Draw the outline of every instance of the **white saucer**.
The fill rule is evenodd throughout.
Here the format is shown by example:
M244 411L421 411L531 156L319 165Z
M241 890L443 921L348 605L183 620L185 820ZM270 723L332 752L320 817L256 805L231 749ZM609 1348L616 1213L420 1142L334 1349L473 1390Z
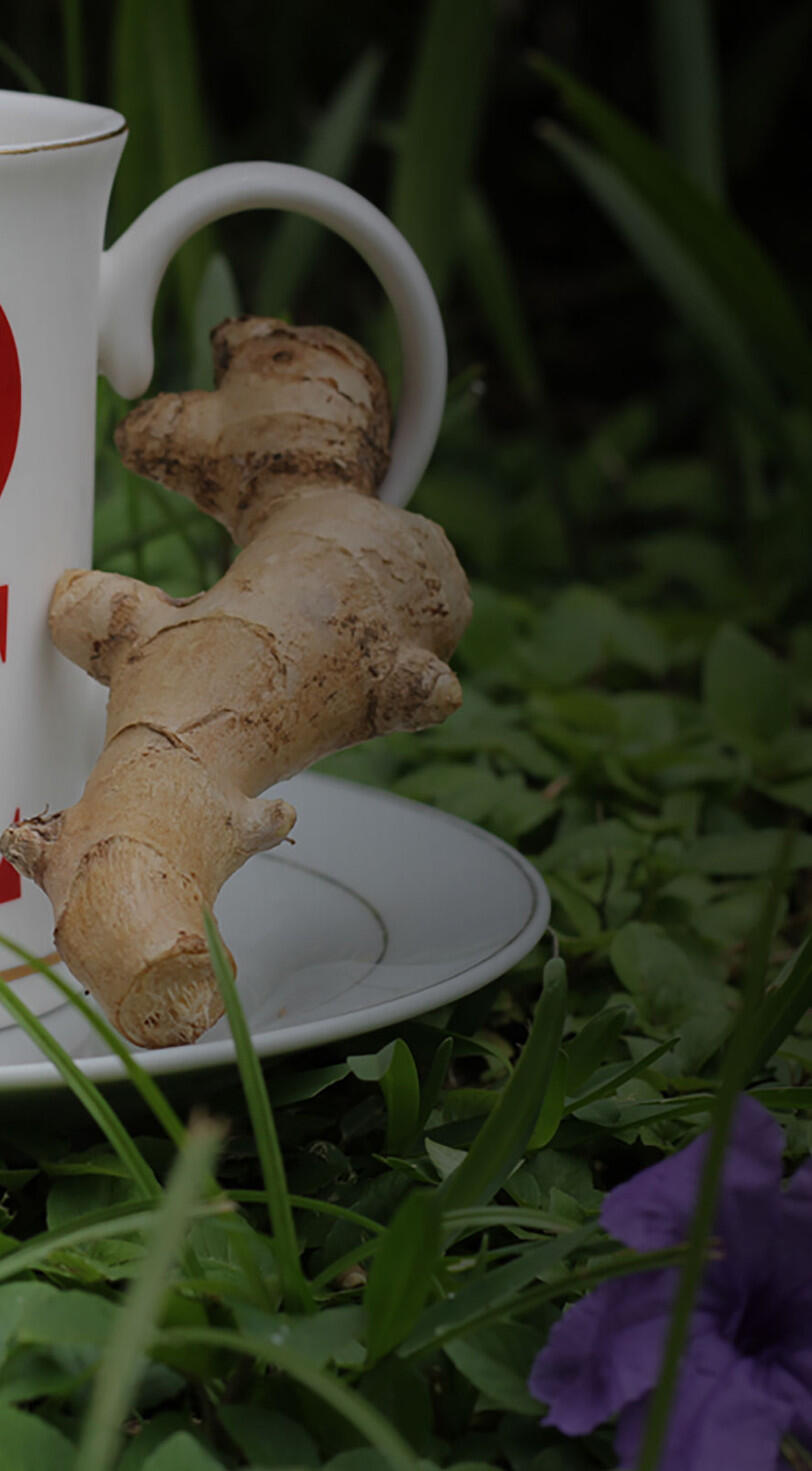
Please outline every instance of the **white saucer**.
M240 993L258 1054L267 1058L390 1026L459 999L507 971L531 949L546 929L550 910L549 893L535 869L510 846L475 826L414 802L334 778L309 772L277 788L299 811L294 843L253 859L227 883L215 907L222 932L237 961ZM126 1076L121 1060L103 1050L99 1038L43 977L13 983L46 1019L51 1032L96 1082L113 1082ZM0 1093L53 1088L60 1078L17 1026L0 1029ZM195 1045L138 1053L140 1063L154 1075L185 1073L234 1061L233 1047L225 1018ZM53 1010L44 1004L43 986L56 998Z

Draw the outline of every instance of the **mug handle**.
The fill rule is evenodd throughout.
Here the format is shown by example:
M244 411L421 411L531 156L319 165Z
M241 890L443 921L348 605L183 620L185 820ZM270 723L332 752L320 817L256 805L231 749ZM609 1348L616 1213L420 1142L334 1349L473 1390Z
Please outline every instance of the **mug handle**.
M275 207L299 212L329 227L356 248L378 278L394 308L400 334L403 365L402 385L389 469L379 492L380 499L401 507L409 500L431 457L444 410L447 375L447 354L442 320L430 282L413 249L387 217L356 192L336 180L301 167L265 161L223 165L188 178L156 199L101 258L99 368L119 394L130 399L145 393L153 374L152 319L158 288L173 254L197 229L227 215L255 208Z

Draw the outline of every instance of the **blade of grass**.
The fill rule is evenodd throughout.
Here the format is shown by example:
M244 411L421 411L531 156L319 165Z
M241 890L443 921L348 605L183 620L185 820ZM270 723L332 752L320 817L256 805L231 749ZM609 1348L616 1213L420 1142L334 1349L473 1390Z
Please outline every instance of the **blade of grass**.
M95 1083L83 1073L76 1063L39 1020L9 986L0 984L0 1002L56 1069L107 1139L133 1179L145 1196L160 1195L160 1187L152 1170L125 1127ZM14 951L18 948L0 936L0 944Z
M0 1257L0 1283L45 1263L56 1252L66 1249L141 1231L150 1226L160 1201L155 1197L139 1202L131 1202L88 1214L60 1228L51 1228L31 1238ZM231 1201L219 1200L196 1207L190 1219L202 1219L221 1214L231 1209Z
M568 112L592 135L633 194L653 212L661 227L692 261L694 270L709 282L741 330L749 333L777 376L808 402L812 394L812 343L797 308L781 278L756 241L740 224L689 179L679 165L595 94L546 57L536 56L532 64L559 93Z
M155 1327L171 1278L175 1260L181 1252L187 1227L210 1178L224 1129L210 1120L196 1119L190 1125L186 1144L173 1166L163 1203L154 1217L149 1250L140 1271L127 1294L122 1311L101 1360L77 1450L77 1463L86 1471L110 1471L118 1454L120 1429L141 1373L143 1357L155 1335Z
M130 131L114 185L111 212L115 235L122 232L153 199L162 186L158 120L149 83L149 49L144 0L117 0L114 13L111 47L111 73L110 90L111 102L127 119Z
M345 1418L363 1438L380 1451L394 1471L417 1471L418 1460L407 1443L387 1419L368 1401L337 1378L291 1350L277 1346L266 1338L220 1328L165 1329L154 1341L157 1349L201 1346L222 1349L253 1358L284 1373L315 1394Z
M611 1078L590 1088L585 1088L578 1094L567 1097L563 1111L565 1116L598 1100L616 1093L621 1085L643 1072L660 1058L675 1048L679 1039L673 1038L661 1044L655 1045L643 1056L618 1069Z
M367 1317L367 1366L371 1366L401 1343L417 1322L429 1293L442 1245L440 1208L436 1192L419 1190L410 1194L397 1210L385 1235L375 1240L379 1248L375 1253L363 1299Z
M293 1208L331 1216L335 1218L347 1221L375 1234L381 1234L387 1229L381 1223L361 1213L325 1200L289 1193L290 1204ZM268 1196L266 1191L254 1190L229 1190L229 1198L239 1203L268 1204Z
M443 1302L435 1304L427 1311L414 1333L400 1349L398 1356L409 1359L434 1351L452 1339L499 1320L522 1317L547 1302L586 1291L607 1280L679 1265L685 1258L686 1248L682 1246L644 1253L624 1249L607 1251L587 1265L575 1268L552 1281L531 1286L534 1277L554 1267L585 1246L598 1230L597 1225L589 1225L525 1252L516 1260L496 1269Z
M768 988L760 1008L758 1025L755 1029L756 1040L750 1066L751 1075L758 1072L778 1050L784 1040L794 1029L812 1004L812 934L794 955L772 986Z
M379 1252L388 1232L384 1231L368 1240L357 1244L349 1249L314 1276L311 1285L314 1293L320 1293L335 1280L352 1268L368 1260Z
M557 1281L525 1290L510 1309L507 1316L520 1318L549 1302L564 1296L583 1294L606 1281L682 1266L686 1258L688 1248L683 1245L642 1253L626 1250L609 1252L594 1264L575 1270ZM505 1315L505 1309L489 1303L466 1327L466 1331L487 1325Z
M89 1004L83 995L38 957L14 942L2 938L0 943L22 959L35 971L45 977L83 1017L104 1043L108 1050L120 1059L130 1080L153 1115L177 1148L182 1147L186 1137L186 1128L156 1081L138 1062L124 1041L97 1008Z
M150 80L161 154L161 188L166 189L189 175L199 172L211 163L208 120L209 113L204 101L201 66L195 31L194 11L190 0L140 0L142 19L148 34ZM211 227L196 233L180 250L173 265L181 315L188 351L193 351L195 304L206 264L214 248L214 235Z
M700 1177L696 1203L667 1334L659 1377L650 1399L636 1471L657 1471L666 1439L684 1351L714 1225L726 1151L739 1095L747 1080L759 1024L767 960L795 834L788 833L753 936L742 986L742 1005L723 1058L717 1095L711 1115L710 1135Z
M494 1207L485 1207L461 1209L445 1213L444 1219L447 1225L459 1234L458 1227L468 1231L501 1227L508 1229L531 1229L554 1235L568 1234L572 1232L572 1223L531 1207L515 1207L501 1205Z
M130 123L130 138L117 174L112 213L118 234L162 191L187 176L203 170L211 161L207 109L204 102L192 10L189 0L118 0L113 30L111 99ZM169 299L162 289L158 305L159 314L175 293L188 353L193 351L194 305L207 260L214 249L215 235L211 227L194 235L180 250L169 270ZM162 335L156 325L156 339Z
M554 958L544 967L543 988L530 1032L514 1072L462 1163L448 1176L436 1192L444 1213L489 1202L521 1159L533 1131L553 1073L566 1015L566 971L563 961Z
M210 911L204 911L204 922L212 964L221 990L237 1056L237 1061L261 1167L284 1298L291 1308L302 1311L312 1310L314 1306L311 1291L301 1268L298 1246L282 1156L267 1090L264 1083L260 1061L253 1046L244 1012L237 991L230 962Z
M454 1048L454 1039L446 1035L437 1048L421 1089L419 1110L416 1125L416 1135L420 1137L428 1119L440 1096L448 1071Z
M0 61L22 84L26 90L37 93L45 94L47 90L39 77L21 56L10 46L4 41L0 40Z
M539 1275L555 1267L594 1238L598 1229L596 1224L571 1231L561 1238L534 1246L507 1264L487 1273L485 1277L465 1285L451 1296L430 1306L406 1341L397 1351L400 1358L413 1358L430 1349L434 1349L462 1334L478 1323L482 1312L501 1313L510 1311L518 1298Z
M132 476L124 472L125 491L133 561L133 575L142 582L146 580L145 545L141 536L142 528L142 503Z
M661 217L655 213L622 174L597 153L557 126L549 125L544 129L544 138L612 220L645 269L649 273L702 344L728 384L766 431L790 455L791 449L776 399L739 323L709 279Z
M518 391L528 405L535 405L542 397L542 383L533 338L526 321L511 264L494 218L480 193L470 188L464 199L461 218L461 260L482 317L489 327L493 340Z
M304 166L342 181L349 177L367 126L382 67L382 59L375 48L368 49L343 80L315 128L301 161ZM261 314L276 316L293 311L302 288L313 269L318 254L328 237L325 231L313 222L290 213L276 225L262 262L257 290L257 311Z
M240 316L242 311L239 291L233 271L226 257L219 251L209 256L195 303L194 322L194 343L193 362L189 386L209 391L214 388L214 373L210 338L212 329L225 319Z
M717 200L723 197L723 166L717 65L708 0L653 0L654 51L663 137L669 150L701 189Z
M128 494L136 497L143 493L150 497L159 509L164 519L165 527L140 540L145 548L160 535L170 531L180 538L196 566L202 588L206 587L210 579L209 567L205 556L192 532L200 527L200 516L196 514L190 518L175 504L172 494L154 482L142 480L128 472ZM139 539L134 536L131 546L134 551L139 544Z
M405 110L402 142L398 152L391 199L390 215L417 252L440 299L443 295L459 245L461 211L483 109L488 69L494 38L495 8L490 0L470 0L463 6L456 0L433 0L428 13Z
M66 95L70 98L80 100L85 98L84 38L81 0L62 0L62 18L65 53Z

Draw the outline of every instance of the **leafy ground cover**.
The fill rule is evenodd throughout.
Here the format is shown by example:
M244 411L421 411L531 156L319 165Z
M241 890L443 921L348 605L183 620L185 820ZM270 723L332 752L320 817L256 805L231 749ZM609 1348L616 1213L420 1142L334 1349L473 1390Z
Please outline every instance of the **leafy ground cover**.
M378 146L393 151L391 210L419 247L447 304L457 365L438 453L413 505L445 525L474 581L475 617L457 657L466 704L441 730L380 741L330 759L325 769L445 808L514 842L542 871L554 901L551 934L520 966L474 996L399 1029L257 1069L227 970L221 976L242 1069L204 1102L226 1128L182 1120L134 1066L132 1088L144 1090L141 1122L129 1132L81 1076L71 1078L87 1112L36 1126L0 1115L0 1454L11 1471L32 1471L46 1456L55 1471L198 1471L319 1467L356 1471L412 1466L519 1471L590 1471L617 1466L611 1426L571 1439L538 1424L543 1409L526 1388L530 1367L566 1304L625 1274L702 1265L703 1236L652 1255L623 1246L599 1224L606 1194L656 1162L672 1159L713 1121L720 1141L741 1087L781 1124L788 1173L809 1157L812 1090L809 927L812 914L812 619L807 594L810 345L782 278L721 205L720 144L698 93L683 116L707 118L700 144L672 106L669 156L565 74L523 53L520 67L546 138L527 138L534 161L548 149L611 222L671 310L651 384L572 410L570 432L558 433L510 260L470 166L495 18L488 5L430 5L401 121L378 123ZM117 207L124 219L166 182L206 162L202 81L184 5L116 6L113 97L137 125ZM163 491L123 474L110 444L120 405L100 386L97 562L186 594L215 579L231 555L218 530ZM207 240L182 258L165 305L162 386L205 385L208 325L242 306L243 294L223 256ZM373 119L381 60L370 52L354 64L309 136L305 160L348 177ZM321 242L286 222L254 271L264 311L335 302L331 283L310 286ZM784 78L806 23L791 7L753 47ZM356 284L363 335L391 354L391 330ZM660 77L673 103L685 76L713 102L712 67ZM83 83L76 5L65 5L72 86ZM785 1465L811 1464L798 1440L785 1440ZM655 292L640 280L641 315L654 312ZM482 368L467 350L470 340L493 354ZM171 53L174 75L148 61ZM664 27L680 8L655 6Z

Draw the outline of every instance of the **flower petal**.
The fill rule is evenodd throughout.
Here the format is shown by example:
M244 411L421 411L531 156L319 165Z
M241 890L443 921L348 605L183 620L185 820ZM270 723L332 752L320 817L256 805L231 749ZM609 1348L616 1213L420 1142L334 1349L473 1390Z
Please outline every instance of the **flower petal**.
M653 1387L657 1377L664 1338L676 1284L676 1271L668 1270L606 1283L566 1310L552 1330L547 1345L536 1358L529 1380L529 1391L549 1408L544 1424L556 1426L568 1435L584 1434Z
M722 1471L722 1467L737 1471L775 1471L781 1438L792 1422L785 1403L775 1403L759 1384L753 1361L738 1356L732 1346L720 1338L711 1336L693 1345L681 1373L665 1447L657 1471ZM621 1416L614 1445L623 1467L635 1464L646 1422L649 1397L628 1407Z
M805 1294L812 1293L812 1267L810 1263L810 1237L812 1233L812 1160L808 1160L797 1169L781 1196L780 1233L780 1245L778 1253L781 1261L781 1278L784 1283Z
M753 1099L743 1095L739 1102L725 1160L720 1230L737 1242L745 1233L753 1250L747 1250L748 1259L761 1254L777 1224L783 1143L782 1131L767 1110ZM676 1154L639 1173L610 1192L605 1199L601 1219L606 1230L626 1244L642 1251L676 1244L686 1239L696 1201L698 1185L708 1141L707 1133Z

